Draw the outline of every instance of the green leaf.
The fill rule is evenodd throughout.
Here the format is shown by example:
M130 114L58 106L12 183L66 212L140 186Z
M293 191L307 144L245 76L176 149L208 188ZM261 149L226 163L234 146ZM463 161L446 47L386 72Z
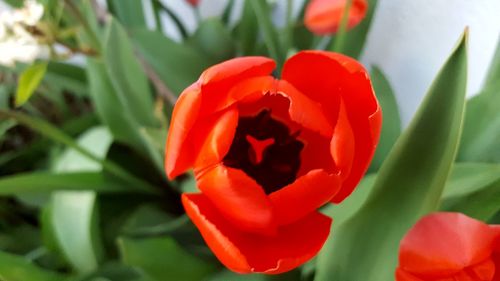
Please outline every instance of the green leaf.
M498 108L500 101L500 42L499 42L495 56L490 68L486 82L482 92L468 101L466 116L464 124L464 130L460 146L458 157L458 161L489 162L493 162L500 163L500 126L500 112Z
M46 72L47 68L47 63L35 63L22 72L19 78L17 92L16 90L15 103L16 107L22 106L25 102L26 103L38 87L44 76Z
M70 147L90 160L102 165L103 169L117 177L130 183L136 191L141 191L149 193L157 193L156 188L153 187L148 183L143 180L136 177L122 169L121 167L112 162L107 161L97 156L93 153L75 142L71 137L61 130L49 123L41 119L34 118L19 112L0 110L0 118L11 118L37 132L53 140L61 143Z
M53 194L51 200L51 224L60 249L64 255L75 269L81 273L88 273L97 269L99 261L102 259L103 251L98 230L97 209L97 194L93 191L60 191ZM58 172L89 171L98 172L102 170L102 165L94 161L90 161L72 149L67 149L57 160L54 166L54 170ZM107 130L101 127L97 127L87 131L78 140L78 144L100 158L104 158L111 144L112 139Z
M141 128L128 112L125 106L120 103L117 92L113 86L107 72L106 72L104 63L94 59L89 59L87 65L87 74L89 77L90 89L90 93L96 108L96 110L103 123L107 126L116 140L120 142L128 145L144 155L149 157L156 166L157 170L163 170L161 155L141 132Z
M102 163L94 161L86 157L74 149L71 148L64 151L62 155L60 155L54 165L53 170L60 172L70 172L93 171L102 171ZM101 159L105 158L107 152L113 140L108 130L104 127L95 127L86 131L78 138L77 143L78 145L91 153Z
M210 66L211 62L196 50L190 46L177 43L158 32L141 29L133 32L131 37L141 56L145 59L148 64L152 66L161 79L174 93L178 95L187 87L197 80L203 70Z
M10 87L9 87L6 85L0 85L0 110L5 110L9 108L10 91Z
M102 258L103 252L98 230L98 226L96 198L96 193L91 191L60 191L53 194L51 203L52 207L51 225L57 240L59 248L75 270L81 273L88 273L94 271L98 266L99 262Z
M450 179L447 183L443 196L445 198L461 197L475 192L500 180L500 165L496 164L478 163L456 163L453 168Z
M383 119L381 135L375 154L370 167L370 171L376 171L378 170L389 153L394 144L401 133L401 121L397 103L392 89L388 81L382 71L378 67L373 67L371 76L374 89L380 105L382 109Z
M4 196L17 194L36 193L49 193L54 191L67 190L90 190L101 193L131 192L131 189L124 188L124 184L108 179L100 172L77 172L69 173L29 172L27 173L14 175L0 178L0 195Z
M106 71L104 63L95 59L87 59L87 72L90 88L90 95L101 120L109 129L116 140L129 145L141 151L142 147L142 141L138 131L138 126L127 112L124 106L122 106L119 100L118 95L114 88Z
M143 240L136 239L120 238L118 242L123 262L128 265L139 268L150 277L158 281L167 280L191 280L189 281L203 280L206 276L214 271L215 266L207 263L184 251L172 238L166 237L158 237L160 238L142 239Z
M3 252L0 252L0 279L4 281L61 281L65 279L62 276L57 274L57 273L44 270L38 267L22 257Z
M239 22L235 28L234 33L238 40L239 45L243 55L251 55L255 54L256 45L258 41L258 34L259 34L257 18L255 16L252 5L251 1L244 1L242 14Z
M107 0L107 2L110 7L110 9L113 13L120 21L125 27L130 28L146 28L147 26L143 6L143 1L131 0Z
M444 199L441 205L441 210L449 211L460 212L482 221L487 221L495 215L500 209L500 165L496 164L472 163L457 164L452 174L451 179L447 185L444 195Z
M141 66L135 56L133 48L125 31L121 25L116 20L112 19L108 28L104 44L104 58L106 68L113 86L115 89L119 100L125 111L141 126L155 127L159 124L154 115L153 97L151 94L147 78Z
M496 50L492 61L489 68L488 74L485 80L485 82L483 88L486 91L490 91L490 90L498 92L500 92L500 39L499 37Z
M477 162L500 162L500 150L497 148L500 147L500 112L497 105L500 104L500 89L496 91L484 92L474 97L468 101L466 117L464 124L464 131L458 156L458 161Z
M342 224L355 214L361 207L367 199L372 189L376 179L376 174L369 174L364 177L352 194L341 203L339 204L330 204L325 207L321 210L322 213L334 219L334 223L332 225L332 234L343 225ZM332 243L329 240L328 243Z
M85 74L85 70L81 67L75 65L53 61L50 61L47 68L47 71L44 78L51 87L55 87L61 91L65 90L81 96L86 96L88 92L87 83L87 78Z
M344 39L340 52L349 56L356 58L360 56L362 50L363 50L368 32L369 32L374 13L378 2L378 0L368 0L368 11L365 17L362 22L352 29L348 31Z
M500 83L498 77L500 77L500 39L499 39L496 52L491 64L481 93L468 101L467 106L467 111L465 115L464 131L460 145L460 149L457 157L459 161L495 162L500 163L500 150L497 148L500 147L500 112L497 105L500 104Z
M279 70L283 64L285 60L286 54L282 48L281 44L279 40L278 34L271 20L270 14L271 10L266 0L253 0L255 1L250 1L253 6L255 15L257 19L260 29L263 35L264 41L268 49L270 56L277 62Z
M189 42L204 54L209 57L211 62L215 63L229 59L235 56L236 51L236 47L230 32L220 19L216 18L210 18L203 21L190 39Z
M421 216L437 209L441 195L458 147L464 110L467 73L467 30L462 37L458 46L453 52L435 79L418 111L409 126L398 140L381 168L373 188L368 199L358 212L344 223L342 229L332 234L332 242L318 258L316 281L331 280L354 281L385 281L393 279L397 261L399 241ZM351 268L354 264L356 269Z

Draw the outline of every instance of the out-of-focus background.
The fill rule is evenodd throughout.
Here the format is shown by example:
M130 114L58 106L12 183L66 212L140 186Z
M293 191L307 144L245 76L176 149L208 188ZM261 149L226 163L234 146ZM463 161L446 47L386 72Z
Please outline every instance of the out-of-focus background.
M465 26L470 28L470 44L468 96L472 96L479 91L500 36L500 0L393 0L379 0L372 25L361 60L367 66L374 64L378 66L385 72L393 87L399 104L403 124L407 124L418 106L425 92ZM186 1L176 0L163 0L164 4L180 15L187 28L192 32L196 29L196 15ZM221 15L229 0L201 0L198 10L203 18ZM286 0L274 0L279 8L275 10L274 23L283 26ZM165 33L174 39L179 39L180 35L168 16L162 17ZM150 26L155 26L150 1L143 1L144 6ZM244 0L236 0L231 18L235 20L240 16ZM294 0L296 15L304 0ZM0 0L0 8L5 10L6 6ZM98 3L105 6L106 0Z
M407 124L410 120L430 84L462 32L465 25L470 27L470 47L468 97L476 94L480 89L500 35L500 0L418 0L379 0L365 48L360 59L367 66L374 64L378 66L385 72L393 87L399 104L403 124ZM204 17L220 14L223 10L228 0L201 0L200 5L200 11ZM185 2L178 1L163 1L181 14L190 28L194 29L196 24L194 15ZM279 25L284 23L284 8L287 0L275 0L280 7L275 13L274 22ZM179 38L174 27L169 22L165 22L167 33L174 38ZM238 16L244 0L237 0L233 16ZM304 0L295 0L297 9Z

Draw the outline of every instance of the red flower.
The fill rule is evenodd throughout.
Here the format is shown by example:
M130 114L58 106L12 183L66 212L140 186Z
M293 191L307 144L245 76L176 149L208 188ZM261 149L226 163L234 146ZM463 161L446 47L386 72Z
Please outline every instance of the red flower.
M335 33L338 31L344 10L346 8L347 0L311 0L306 9L305 16L305 26L312 32L319 35L325 35ZM365 17L368 7L367 0L353 0L352 4L350 8L348 17L347 28L352 28L358 24Z
M200 194L183 194L182 200L187 213L200 231L208 245L223 264L234 271L242 273L254 272L279 273L293 269L313 257L321 248L329 233L331 220L315 210L329 201L340 202L351 193L367 169L379 137L381 122L381 113L366 71L357 61L339 54L319 51L308 51L299 53L288 60L284 67L281 81L271 76L276 62L264 57L243 57L230 60L207 69L196 82L183 92L174 108L166 151L166 173L171 180L193 166Z
M396 281L500 281L500 226L491 226L459 213L435 213L422 218L406 235L401 242L399 256L399 266L396 271Z
M197 6L199 4L200 0L187 0L188 3L193 6Z

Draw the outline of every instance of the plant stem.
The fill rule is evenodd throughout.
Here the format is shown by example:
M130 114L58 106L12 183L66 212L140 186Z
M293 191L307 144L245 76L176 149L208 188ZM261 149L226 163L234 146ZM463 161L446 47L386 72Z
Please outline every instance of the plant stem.
M284 62L285 56L281 47L277 34L276 30L273 24L270 19L269 12L269 7L266 0L251 0L251 4L253 5L254 11L261 29L263 33L265 43L268 49L270 56L274 58L278 65L278 69L280 69Z
M334 40L332 41L332 45L330 46L330 50L334 52L342 52L343 47L347 31L347 27L349 16L350 10L352 6L353 0L347 0L346 5L343 12L340 25L336 35L335 36Z
M154 4L154 5L158 5L158 8L162 9L174 22L181 35L182 39L186 39L188 37L188 33L187 30L182 22L172 10L161 2L160 0L153 0Z

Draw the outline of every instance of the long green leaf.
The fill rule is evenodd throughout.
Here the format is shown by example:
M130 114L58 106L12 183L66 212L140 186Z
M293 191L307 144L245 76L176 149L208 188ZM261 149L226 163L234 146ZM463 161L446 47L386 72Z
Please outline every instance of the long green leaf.
M220 19L216 18L210 18L200 23L199 27L189 40L190 43L209 58L212 63L217 63L234 57L236 53L236 46L231 36L230 32Z
M103 252L98 229L99 222L97 219L97 197L95 192L91 191L61 191L54 193L51 199L51 225L54 234L57 240L58 247L72 266L75 269L80 273L88 273L97 269L99 262L102 258Z
M87 73L89 81L90 95L101 120L109 129L112 133L115 139L123 143L130 145L140 151L142 144L138 131L138 127L132 119L130 114L126 110L120 103L118 96L114 88L106 71L104 63L96 59L87 59Z
M131 0L107 0L107 2L114 15L118 18L123 25L128 28L147 28L145 15L143 7L143 1Z
M34 118L19 112L0 110L0 118L11 118L37 132L53 140L61 143L73 149L95 163L102 165L103 169L118 177L123 180L130 182L134 186L135 190L151 193L151 192L155 192L155 188L148 183L142 180L137 178L124 170L119 166L112 162L110 162L100 158L74 141L71 137L66 134L61 130L49 123L41 119Z
M238 42L243 55L251 55L255 53L255 50L258 39L258 23L254 13L251 1L244 1L242 15L239 22L235 28L235 36L239 39Z
M3 252L0 252L0 280L5 281L61 281L65 279L62 276L54 272L47 271L40 268L30 262L22 257Z
M397 139L401 133L401 122L398 107L394 93L388 81L382 71L378 67L373 67L371 75L373 86L382 110L383 116L382 131L378 146L370 167L370 171L374 171L378 170L387 156Z
M23 71L19 79L18 86L16 93L15 100L15 105L18 107L26 103L35 91L39 85L43 78L47 69L47 63L35 63Z
M80 273L88 273L97 269L99 262L102 258L103 249L101 244L99 226L96 214L97 210L97 193L93 191L59 191L52 194L51 201L50 220L54 235L59 247L64 255L73 267ZM56 159L53 170L60 173L89 171L98 172L102 170L102 164L91 161L75 151L74 149L68 148ZM109 131L103 127L96 127L87 131L78 138L77 143L83 148L100 158L104 158L108 151L112 141Z
M485 80L485 82L483 88L486 91L493 90L497 90L495 91L500 92L500 39L499 37L497 44L496 50L492 61L490 64L488 74Z
M256 17L262 33L263 35L264 41L268 49L270 56L275 59L280 69L283 64L285 60L286 55L284 51L278 38L278 34L270 18L270 9L269 5L266 0L254 0L250 1L253 6Z
M385 281L393 279L397 261L399 242L406 232L422 215L437 209L442 192L456 153L460 136L464 109L467 74L467 32L465 32L456 48L437 76L419 110L409 126L398 140L381 169L368 199L358 212L345 223L341 230L334 233L324 252L319 257L315 281L337 280L348 281Z
M500 163L500 110L497 109L500 102L500 40L499 42L496 53L491 65L485 84L481 93L468 101L467 106L466 118L464 124L464 130L457 159L461 161L494 162Z
M188 86L197 80L203 70L210 66L210 61L190 46L177 43L165 36L159 32L139 29L132 32L132 39L139 52L144 58L154 69L162 80L174 93L178 95Z
M206 276L214 271L215 267L203 261L188 253L178 245L172 238L166 237L143 239L136 239L120 238L118 242L123 262L128 265L137 267L142 269L148 276L157 280L190 280L192 281L203 280Z
M368 0L368 10L367 14L360 24L359 24L351 30L347 32L343 42L342 47L339 51L347 55L355 58L359 57L364 47L366 39L372 22L373 16L375 12L377 6L378 0Z
M50 88L54 87L60 91L66 90L81 96L87 96L88 91L87 82L87 78L85 74L85 71L82 67L71 64L54 61L50 61L48 65L44 80L52 87Z
M85 172L65 173L55 174L57 173L41 172L36 173L28 172L30 173L18 174L0 178L0 195L9 195L31 193L49 193L54 191L67 190L91 190L101 193L130 192L131 189L124 188L124 184L119 183L108 179L100 172Z
M142 68L134 54L133 48L125 31L121 25L116 20L112 19L108 28L104 45L104 55L105 65L111 81L116 91L118 98L127 114L131 115L137 123L141 126L155 127L159 124L154 115L153 97L150 91L148 80Z
M443 197L443 201L441 205L441 210L460 212L480 220L487 221L495 215L500 209L500 164L470 163L464 163L462 164L457 164L453 171L444 193Z

